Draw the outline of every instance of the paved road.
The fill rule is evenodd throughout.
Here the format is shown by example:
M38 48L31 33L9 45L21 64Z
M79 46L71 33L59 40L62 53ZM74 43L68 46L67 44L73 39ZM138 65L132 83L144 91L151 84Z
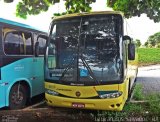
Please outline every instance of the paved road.
M137 79L137 83L141 83L143 86L143 91L145 94L148 93L157 92L155 93L160 93L160 65L151 65L153 66L140 67L138 71Z

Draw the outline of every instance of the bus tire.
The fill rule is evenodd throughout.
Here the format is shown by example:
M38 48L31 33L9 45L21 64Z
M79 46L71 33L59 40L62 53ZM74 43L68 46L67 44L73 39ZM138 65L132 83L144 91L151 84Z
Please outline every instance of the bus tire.
M25 107L27 100L27 91L24 85L22 85L18 83L16 84L11 88L9 96L9 108L12 109L20 109Z

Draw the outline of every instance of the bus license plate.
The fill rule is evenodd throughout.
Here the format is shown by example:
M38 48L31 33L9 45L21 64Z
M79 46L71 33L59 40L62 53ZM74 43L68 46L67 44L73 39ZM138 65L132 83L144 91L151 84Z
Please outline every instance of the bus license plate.
M79 108L84 108L85 106L85 104L81 103L72 103L72 107Z

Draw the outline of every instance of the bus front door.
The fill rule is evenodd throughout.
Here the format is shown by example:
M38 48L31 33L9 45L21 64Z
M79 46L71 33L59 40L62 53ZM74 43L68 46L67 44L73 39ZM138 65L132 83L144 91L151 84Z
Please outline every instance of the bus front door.
M32 71L32 75L33 73L34 78L32 82L32 84L33 90L32 88L33 92L32 90L33 96L43 93L44 93L44 72L43 65L44 61L43 57L34 57L33 60Z

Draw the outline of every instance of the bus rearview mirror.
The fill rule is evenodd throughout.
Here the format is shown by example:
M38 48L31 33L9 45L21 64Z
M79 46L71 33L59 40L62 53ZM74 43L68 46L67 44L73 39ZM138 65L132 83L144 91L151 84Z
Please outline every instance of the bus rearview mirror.
M135 44L131 43L129 43L128 46L128 59L131 60L135 60Z
M123 39L124 41L129 40L131 43L131 38L129 36L125 35L124 37L123 35Z

